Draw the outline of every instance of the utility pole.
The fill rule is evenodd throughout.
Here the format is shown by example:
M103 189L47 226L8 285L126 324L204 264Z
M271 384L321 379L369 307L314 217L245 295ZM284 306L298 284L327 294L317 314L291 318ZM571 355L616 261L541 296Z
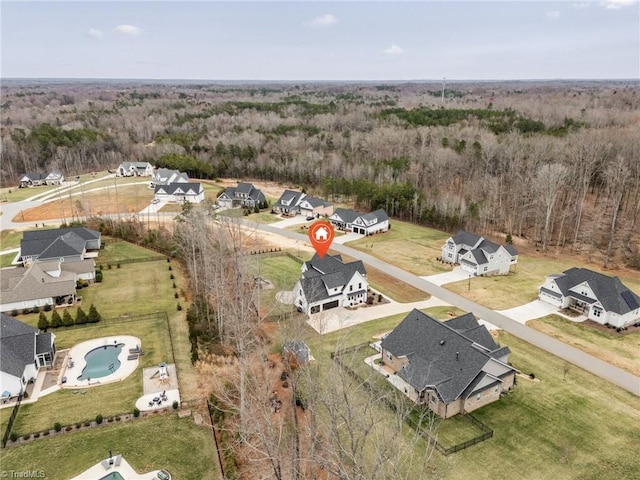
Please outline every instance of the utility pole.
M441 103L444 104L445 94L445 87L446 77L443 77L442 90L442 92Z

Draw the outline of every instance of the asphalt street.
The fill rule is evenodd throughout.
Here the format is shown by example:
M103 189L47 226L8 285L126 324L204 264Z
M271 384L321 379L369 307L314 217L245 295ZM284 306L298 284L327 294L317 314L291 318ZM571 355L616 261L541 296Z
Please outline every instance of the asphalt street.
M552 354L584 369L640 397L640 378L632 374L519 323L495 311L471 301L415 275L387 263L379 259L344 245L335 243L331 246L332 250L361 260L367 264L384 272L389 275L432 295L467 312L473 312L475 316L503 329L513 335ZM268 225L260 224L243 220L239 220L246 226L296 240L308 242L308 238L303 235Z

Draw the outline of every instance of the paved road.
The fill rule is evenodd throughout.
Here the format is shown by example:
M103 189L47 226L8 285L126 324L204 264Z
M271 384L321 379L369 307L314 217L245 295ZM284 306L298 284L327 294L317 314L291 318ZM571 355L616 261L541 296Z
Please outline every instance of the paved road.
M334 243L331 248L335 251L361 260L371 266L436 297L467 312L472 312L478 317L554 355L578 366L640 397L640 378L614 366L519 323L502 314L467 299L408 272L369 255L344 245ZM240 221L247 226L296 240L309 241L303 235L265 225L258 224L241 219Z

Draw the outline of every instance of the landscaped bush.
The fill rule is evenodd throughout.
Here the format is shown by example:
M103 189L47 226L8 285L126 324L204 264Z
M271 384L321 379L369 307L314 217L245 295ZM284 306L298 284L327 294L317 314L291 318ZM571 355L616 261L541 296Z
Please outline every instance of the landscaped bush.
M88 318L86 314L81 307L79 307L76 312L76 314L75 323L79 325L81 324L85 324L88 322Z
M116 421L120 421L121 419L121 417L120 416L116 416L115 419Z
M38 306L36 306L32 308L32 313L36 313L36 314L40 312L40 310Z
M177 288L177 287L175 282L174 281L172 286L174 290L175 289Z
M11 312L11 316L16 317L18 314L19 313L17 309L13 309Z
M173 402L172 406L174 410L177 410L179 406L179 402L177 400Z
M39 329L44 331L44 330L48 329L49 325L49 321L48 321L44 312L40 312L38 321L37 325Z
M103 416L100 414L98 414L95 419L95 420L97 424L101 424L103 421Z
M170 265L169 264L168 270L171 271L172 270L172 266Z
M89 309L88 320L89 323L98 323L102 319L96 308L93 304L91 304Z
M42 435L44 436L48 436L50 432L49 430L45 430L47 431L43 431Z
M70 313L66 308L63 313L62 319L61 321L62 325L67 326L72 326L74 322L73 318Z
M75 429L80 429L82 425L81 421L80 423L79 421L78 423L76 423L75 427L77 428Z
M82 289L84 286L82 281L81 280L77 280L76 283L76 290Z
M174 298L178 299L179 297L179 296L177 292L174 293Z
M44 311L47 312L51 311L52 309L52 305L50 304L45 304L45 306L43 308Z
M174 280L173 279L175 278L174 274L170 274L170 279Z
M66 428L65 426L65 431L67 432L71 431L73 427L71 426L67 426Z
M56 432L60 432L62 428L62 426L60 422L55 422L54 425L54 429Z
M121 269L121 267L120 263L117 263L116 267L119 269L120 267Z
M54 310L51 317L50 326L53 328L57 328L63 325L63 321L59 314L57 310Z
M182 309L182 307L180 303L178 303L176 308L177 308L178 311L181 311Z
M97 270L95 274L95 279L96 283L101 283L103 280L103 274L101 270Z
M90 427L91 425L91 423L89 422L85 422L84 425L86 427Z
M86 281L85 280L82 284L83 288L87 288L89 285L90 284Z
M31 309L30 308L26 308L22 310L22 313L25 315L27 315L31 313Z
M29 440L31 438L31 434L27 434L23 436L24 441L25 440Z
M111 269L112 268L111 264L109 264L107 265L108 269Z
M37 439L38 438L40 437L40 433L38 432L34 434L33 437Z
M19 437L15 432L12 432L10 435L10 439L12 442L16 442Z
M136 406L136 409L135 407L133 411L133 415L136 419L137 418L140 416L140 411Z

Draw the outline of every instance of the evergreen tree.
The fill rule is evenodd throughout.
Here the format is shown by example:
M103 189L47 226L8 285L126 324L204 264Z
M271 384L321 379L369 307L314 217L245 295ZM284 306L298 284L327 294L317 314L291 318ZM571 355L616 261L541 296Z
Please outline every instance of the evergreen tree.
M86 313L83 311L81 307L79 307L76 313L75 323L78 324L86 324L88 320Z
M45 331L49 328L49 323L44 312L41 311L39 314L38 324L37 325L40 330Z
M67 326L72 326L74 322L72 317L67 309L65 309L63 313L62 320L62 325Z
M52 314L50 326L53 328L57 328L63 325L63 322L61 317L57 310L54 310ZM65 309L64 313L68 314L67 310Z
M101 316L94 305L92 304L90 305L88 316L88 322L91 323L96 323L98 322L102 319Z

